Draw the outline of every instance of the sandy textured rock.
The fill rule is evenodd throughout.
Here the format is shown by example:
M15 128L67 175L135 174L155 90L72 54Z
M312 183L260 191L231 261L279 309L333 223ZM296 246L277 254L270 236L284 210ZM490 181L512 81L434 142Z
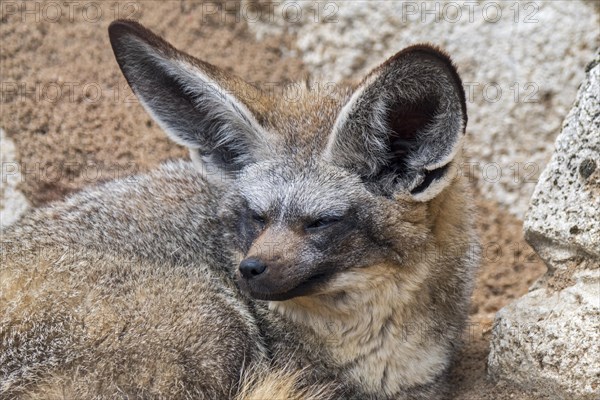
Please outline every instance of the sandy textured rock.
M527 239L547 263L551 265L555 264L563 258L578 254L593 256L600 259L600 54L588 67L589 73L581 88L574 107L565 120L562 132L556 142L556 150L549 164L543 173L533 195L530 208L527 214L524 227Z
M6 135L4 130L0 129L0 165L1 169L0 184L0 231L6 226L14 222L30 207L26 197L16 188L21 179L20 169L17 162L16 151L14 144Z
M485 1L469 2L437 1L405 1L299 2L291 0L278 2L278 7L267 7L260 13L246 12L250 15L262 15L261 20L248 24L258 37L294 32L303 61L317 82L326 82L358 78L372 67L402 48L420 42L436 43L446 49L457 63L469 96L469 135L468 152L473 163L465 167L474 172L482 191L489 199L498 201L519 218L523 217L536 182L552 151L552 144L560 130L561 123L573 102L577 87L584 77L584 68L599 44L600 23L592 4L580 1L512 2Z
M559 399L598 399L600 395L600 363L597 358L600 353L600 271L596 268L579 272L573 278L577 283L559 292L550 292L545 288L533 290L522 298L504 308L497 314L493 329L493 334L488 362L488 369L492 379L509 380L527 389L535 389Z
M564 399L579 398L600 399L600 133L600 52L587 68L588 74L579 91L573 108L564 122L563 129L556 142L556 149L535 190L524 226L527 240L548 265L548 272L528 294L498 312L493 328L488 367L491 378L511 381L525 388L537 389Z

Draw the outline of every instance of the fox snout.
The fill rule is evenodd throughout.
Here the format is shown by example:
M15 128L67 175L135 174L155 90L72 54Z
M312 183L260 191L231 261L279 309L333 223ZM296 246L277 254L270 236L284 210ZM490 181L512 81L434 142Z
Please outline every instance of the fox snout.
M237 277L238 283L241 289L253 297L262 300L286 300L298 296L310 294L315 291L317 283L321 281L325 267L308 255L312 252L306 248L306 238L288 229L280 229L268 228L257 237L245 257L238 266Z
M248 257L239 263L238 274L238 283L241 289L254 298L262 300L281 301L290 299L295 297L309 295L316 292L319 285L325 282L330 275L326 272L320 273L317 268L311 266L301 265L294 263L269 262L252 257Z

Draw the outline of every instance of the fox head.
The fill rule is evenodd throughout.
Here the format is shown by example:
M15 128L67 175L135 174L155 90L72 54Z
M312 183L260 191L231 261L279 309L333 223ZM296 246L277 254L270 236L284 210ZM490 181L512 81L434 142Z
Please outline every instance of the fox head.
M330 87L325 92L306 85L276 92L262 90L214 66L183 53L134 21L113 21L109 29L111 43L121 70L143 106L172 139L190 149L192 159L210 182L225 189L221 217L241 260L236 267L235 275L241 289L257 299L279 300L344 291L353 280L345 278L363 269L383 264L401 268L431 240L435 227L434 220L442 207L440 200L457 179L456 166L467 121L465 97L461 81L449 58L438 49L425 45L412 46L401 51L373 70L356 87Z

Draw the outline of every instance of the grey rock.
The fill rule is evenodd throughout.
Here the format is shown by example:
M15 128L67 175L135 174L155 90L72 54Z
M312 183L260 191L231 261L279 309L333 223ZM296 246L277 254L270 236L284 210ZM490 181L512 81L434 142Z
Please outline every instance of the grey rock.
M5 227L17 221L30 206L26 198L18 189L18 185L21 181L20 165L17 162L16 149L14 144L10 138L5 134L4 130L0 128L0 166L1 170L0 175L0 232Z
M534 192L529 210L526 215L524 226L526 238L549 265L555 265L566 253L586 255L600 258L600 55L588 66L588 76L580 88L575 105L564 121L562 132L557 139L555 152L549 164L542 174ZM559 247L563 250L560 253L554 250Z
M491 377L496 380L508 380L526 389L537 391L558 399L598 399L600 395L600 285L600 275L598 268L580 272L575 275L576 284L561 291L550 292L545 288L534 290L515 302L505 307L497 313L492 333L491 349L488 361L488 370Z
M595 59L587 68L587 76L580 88L574 105L564 122L562 131L557 140L555 152L536 186L524 224L526 239L547 264L548 271L525 296L497 312L492 332L491 349L488 361L488 372L493 379L511 381L521 386L562 399L600 399L600 52Z

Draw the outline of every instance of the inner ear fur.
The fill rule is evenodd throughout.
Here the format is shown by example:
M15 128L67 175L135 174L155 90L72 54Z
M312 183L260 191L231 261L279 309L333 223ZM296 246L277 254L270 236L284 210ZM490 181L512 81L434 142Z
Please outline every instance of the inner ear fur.
M451 171L450 164L460 148L467 122L465 93L459 76L449 57L442 51L430 45L416 45L405 49L393 56L366 76L338 116L325 151L325 157L330 161L358 173L364 180L387 193L403 191L418 200L430 199L442 190Z

